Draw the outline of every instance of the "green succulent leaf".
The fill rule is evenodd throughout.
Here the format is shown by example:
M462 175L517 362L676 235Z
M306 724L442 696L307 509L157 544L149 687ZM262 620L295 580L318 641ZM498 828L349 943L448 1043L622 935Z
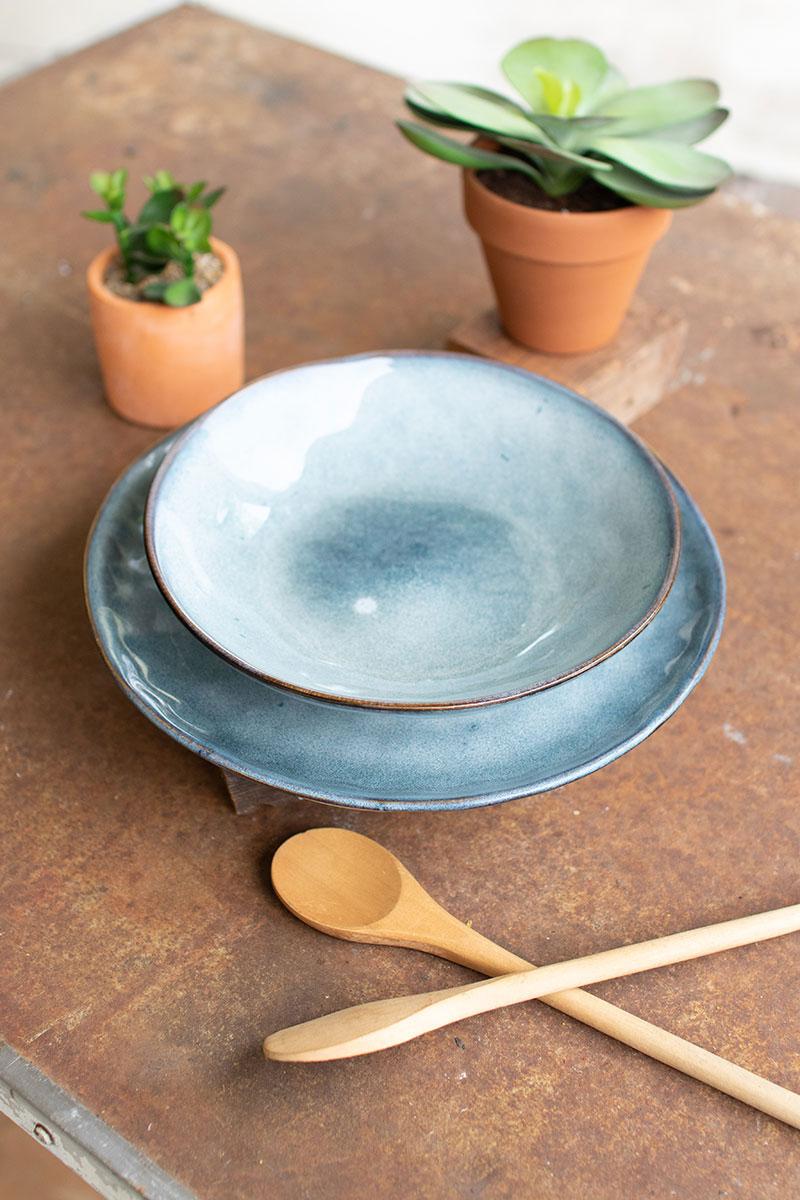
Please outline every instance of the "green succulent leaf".
M169 284L163 281L155 281L145 286L142 290L142 294L146 299L154 301L162 301Z
M200 196L207 185L207 181L197 181L188 188L185 195L185 199L190 204Z
M655 182L671 187L701 190L713 190L731 175L731 168L722 160L696 150L692 147L664 140L624 137L601 137L594 138L593 146L598 153L622 165Z
M201 202L206 209L210 209L215 205L225 192L226 188L224 186L213 190L202 197Z
M164 170L157 170L153 175L144 179L145 184L151 192L166 191L180 188L170 171Z
M558 109L551 108L546 101L544 80L555 77L564 87L576 88L578 94L573 111L579 114L590 112L592 103L598 95L610 69L604 53L591 43L576 39L556 39L547 37L526 41L516 46L506 54L502 61L502 68L509 81L530 106L534 114L551 112L558 115Z
M88 219L103 223L113 223L115 218L111 211L105 209L103 210L85 210L81 212L82 216Z
M600 111L602 105L628 90L628 85L624 76L613 64L609 64L607 73L599 88L590 102L592 112Z
M177 238L170 228L162 226L155 226L148 229L146 235L146 247L155 254L164 258L179 258L182 253L182 248Z
M465 126L495 134L528 140L548 142L547 135L520 109L507 103L501 98L489 98L491 94L476 94L475 90L465 88L457 84L426 82L415 85L415 91L440 110L462 122Z
M553 143L533 143L523 140L503 137L498 139L500 144L526 155L571 167L580 167L586 170L590 168L598 168L602 172L605 168L605 164L599 160L575 153Z
M651 130L648 134L649 139L673 141L689 145L702 141L722 125L729 115L729 110L720 107L715 108L700 116L671 125Z
M555 116L568 118L574 116L581 97L580 88L574 80L563 80L541 67L536 67L534 73L538 76L541 86L546 112Z
M169 223L171 227L176 233L180 233L185 228L188 217L189 211L188 205L184 202L180 202L174 206L169 215Z
M624 118L624 123L615 131L620 134L628 135L647 132L652 129L675 124L701 116L716 106L719 96L719 88L712 81L700 79L689 79L674 82L631 89L609 99L592 110L603 115Z
M148 231L152 226L136 224L127 229L126 242L130 253L143 259L147 258L153 261L159 261L163 264L165 260L163 256L157 259L148 248L147 237Z
M474 170L500 169L515 170L526 175L541 185L542 179L541 173L529 163L513 156L486 150L465 144L417 124L406 120L398 120L396 124L405 137L418 148L443 161Z
M125 200L125 190L128 174L126 169L119 169L111 173L103 171L92 172L90 176L90 188L104 199L110 210L118 211L123 208Z
M564 150L582 154L591 149L592 140L596 133L614 133L618 119L599 116L590 116L565 118L548 114L537 114L537 123L548 136L552 143Z
M482 128L474 123L456 118L429 100L414 85L408 85L404 95L404 101L413 114L437 125L468 130ZM522 107L514 101L493 90L469 84L457 84L458 88L480 99L504 106L510 113L528 119Z
M193 278L184 278L170 283L166 288L163 294L163 302L173 307L184 307L198 303L201 299L201 293Z
M90 174L90 188L98 195L104 198L108 192L111 180L111 176L109 172L103 171L95 171Z
M634 204L650 207L666 208L670 209L686 207L697 203L712 193L713 189L709 190L700 190L669 188L658 184L618 164L613 164L611 173L596 177L603 185Z
M487 133L523 152L562 163L588 167L593 161L554 143L543 130L518 110L516 105L508 105L494 102L454 85L424 83L417 86L417 90L424 98L449 115L458 118L465 128Z
M172 215L171 222L172 227L185 249L191 252L206 251L210 249L208 239L212 225L212 219L207 209L203 207L197 207L191 208L183 204L177 206Z
M137 225L165 224L169 222L171 214L174 208L181 200L182 194L179 189L173 187L168 189L161 189L154 191L144 204L137 218Z

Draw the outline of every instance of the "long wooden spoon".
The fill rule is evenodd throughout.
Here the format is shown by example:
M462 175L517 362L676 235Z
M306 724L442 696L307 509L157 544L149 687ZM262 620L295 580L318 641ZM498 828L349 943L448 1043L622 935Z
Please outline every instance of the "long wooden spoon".
M481 1013L542 997L555 990L595 983L692 959L800 930L800 904L780 909L618 948L567 961L462 986L366 1003L335 1012L275 1033L265 1040L265 1051L269 1057L285 1061L323 1061L366 1054L400 1044L435 1029Z
M286 907L304 922L333 936L366 943L400 945L432 953L490 975L502 975L530 968L530 963L493 943L449 914L429 895L393 854L371 839L344 829L320 828L290 838L277 850L272 863L272 884ZM540 997L545 1003L670 1066L790 1124L800 1127L798 1100L795 1094L709 1051L618 1008L590 993L574 989Z

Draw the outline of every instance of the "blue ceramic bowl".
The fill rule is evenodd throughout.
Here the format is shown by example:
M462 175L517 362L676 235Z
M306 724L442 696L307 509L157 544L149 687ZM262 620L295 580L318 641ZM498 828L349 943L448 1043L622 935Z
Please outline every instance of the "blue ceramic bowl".
M659 610L672 584L679 555L679 511L662 467L633 435L591 403L531 373L464 356L413 352L362 356L308 365L259 379L193 423L168 454L151 488L146 515L147 550L154 575L175 612L207 644L242 669L277 685L328 700L377 708L457 708L493 703L551 687L601 662L636 636Z
M99 511L87 548L85 582L87 602L98 643L113 675L129 699L159 728L190 750L225 768L274 787L338 805L375 810L450 810L492 804L548 790L584 776L629 752L676 711L704 674L716 646L723 620L725 576L713 537L689 495L673 480L682 515L682 550L677 578L661 611L639 637L598 666L556 687L499 705L448 711L377 711L332 703L277 688L237 669L194 637L166 603L148 567L143 540L143 511L150 483L174 438L169 438L133 464L115 485Z

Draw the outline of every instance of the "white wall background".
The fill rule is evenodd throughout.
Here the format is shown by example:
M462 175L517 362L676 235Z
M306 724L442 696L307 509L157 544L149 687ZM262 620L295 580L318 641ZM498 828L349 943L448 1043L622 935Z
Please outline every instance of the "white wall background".
M544 34L582 36L597 42L633 83L647 83L694 75L709 76L721 82L724 102L734 113L708 146L742 172L800 184L800 6L796 0L560 0L546 4L519 0L313 0L217 0L210 7L405 76L457 79L499 85L496 63L507 48L526 37ZM171 6L163 0L0 0L0 76L10 77Z

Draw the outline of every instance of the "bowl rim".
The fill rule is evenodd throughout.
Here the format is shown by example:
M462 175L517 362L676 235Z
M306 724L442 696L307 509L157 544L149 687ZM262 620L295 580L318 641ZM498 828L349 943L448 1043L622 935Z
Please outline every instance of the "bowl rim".
M681 523L680 508L665 467L639 436L596 403L554 380L523 368L462 353L440 350L399 349L370 351L307 361L271 371L255 378L193 420L178 434L152 479L146 499L143 526L145 550L151 572L164 598L185 626L213 651L247 674L282 689L332 703L377 710L434 711L483 707L521 698L551 688L589 670L618 652L646 628L661 609L673 585L679 565L681 546ZM539 380L571 400L591 410L629 439L656 476L666 497L669 520L669 551L667 567L660 589L645 614L613 644L559 674L529 686L483 696L451 700L401 701L347 696L302 685L270 674L252 665L215 639L188 614L171 590L159 561L155 543L156 510L162 486L171 468L194 433L227 401L263 381L307 367L324 366L381 357L400 358L436 358L483 364L528 380Z

